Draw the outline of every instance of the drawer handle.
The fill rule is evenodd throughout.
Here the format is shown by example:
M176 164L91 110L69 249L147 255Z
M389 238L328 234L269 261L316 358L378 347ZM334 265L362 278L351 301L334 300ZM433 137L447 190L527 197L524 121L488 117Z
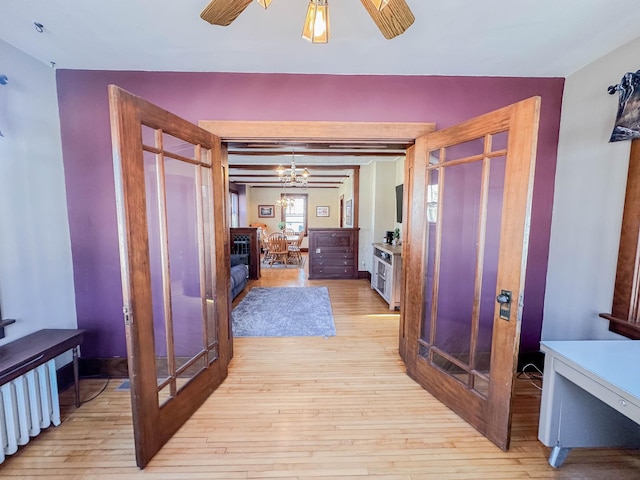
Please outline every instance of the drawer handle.
M336 237L337 234L336 233L332 233L332 237Z
M343 264L346 265L349 263L346 261L344 261Z

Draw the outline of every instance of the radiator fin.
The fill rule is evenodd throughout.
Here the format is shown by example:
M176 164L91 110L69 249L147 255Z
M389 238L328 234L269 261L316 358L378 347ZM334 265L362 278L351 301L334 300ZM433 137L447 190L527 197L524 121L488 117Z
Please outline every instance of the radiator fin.
M14 454L20 445L24 445L29 442L30 438L38 435L42 429L47 428L52 424L56 426L60 424L60 412L55 364L54 359L5 384L0 387L0 464L4 461L6 455Z

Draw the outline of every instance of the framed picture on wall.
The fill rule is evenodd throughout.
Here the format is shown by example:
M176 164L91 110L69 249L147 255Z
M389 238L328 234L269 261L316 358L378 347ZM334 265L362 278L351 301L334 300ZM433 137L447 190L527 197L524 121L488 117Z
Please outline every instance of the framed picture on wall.
M316 209L316 216L319 217L329 217L329 206L317 206Z
M346 201L345 208L345 225L348 226L352 226L353 222L352 217L352 199Z
M274 205L258 205L258 217L261 218L272 218L275 216L274 209Z

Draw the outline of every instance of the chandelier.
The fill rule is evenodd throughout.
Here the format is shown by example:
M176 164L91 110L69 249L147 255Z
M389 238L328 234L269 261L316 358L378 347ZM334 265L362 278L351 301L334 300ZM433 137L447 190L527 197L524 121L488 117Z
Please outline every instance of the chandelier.
M286 191L281 195L282 196L275 201L277 207L282 208L288 209L293 207L295 202L293 198L287 196Z
M275 202L277 207L288 209L294 207L294 198L287 196L287 188L294 187L306 188L308 184L308 179L310 174L306 167L301 171L295 167L295 162L294 153L292 153L291 164L290 168L284 168L281 163L276 170L280 182L283 187L283 192L280 197Z
M295 187L306 188L308 184L308 179L310 174L307 168L305 168L301 171L295 167L295 163L294 154L292 154L291 165L290 167L286 169L280 164L276 170L280 182L285 188L290 187Z

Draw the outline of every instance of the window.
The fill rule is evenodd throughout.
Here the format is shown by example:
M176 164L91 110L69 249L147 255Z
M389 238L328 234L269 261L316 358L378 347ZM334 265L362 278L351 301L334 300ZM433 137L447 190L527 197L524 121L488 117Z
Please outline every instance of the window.
M620 242L612 308L611 314L603 313L599 315L610 321L609 330L635 340L640 339L640 139L632 142L630 157Z
M292 194L286 196L293 201L291 206L282 208L282 221L286 223L286 228L290 228L297 232L304 231L306 236L307 222L307 194Z
M231 212L230 225L231 228L239 227L239 197L238 193L234 192L229 192Z

